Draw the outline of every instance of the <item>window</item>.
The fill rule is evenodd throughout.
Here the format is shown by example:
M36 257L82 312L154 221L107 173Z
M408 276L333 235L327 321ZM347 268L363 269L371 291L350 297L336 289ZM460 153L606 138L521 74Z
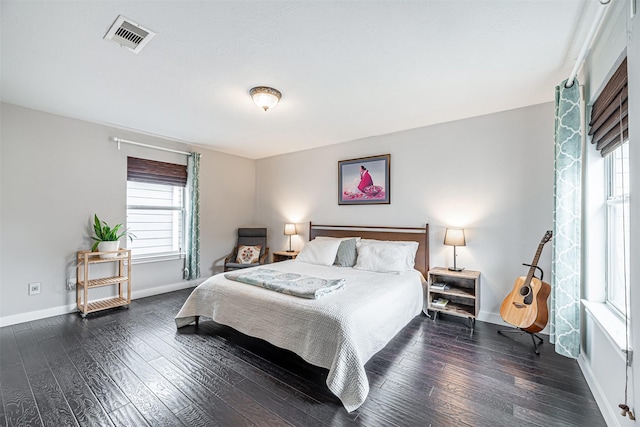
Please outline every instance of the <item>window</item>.
M625 291L628 292L630 259L629 252L630 247L629 242L629 145L628 140L606 156L606 180L607 188L606 209L607 235L606 258L606 301L622 314L626 313L625 302Z
M127 229L136 236L129 245L133 258L156 258L182 255L185 247L184 241L186 181L187 174L186 166L128 157L127 187Z
M184 188L179 186L146 183L142 182L127 181L127 227L136 237L130 245L133 257L181 254L184 245L183 239L184 233Z

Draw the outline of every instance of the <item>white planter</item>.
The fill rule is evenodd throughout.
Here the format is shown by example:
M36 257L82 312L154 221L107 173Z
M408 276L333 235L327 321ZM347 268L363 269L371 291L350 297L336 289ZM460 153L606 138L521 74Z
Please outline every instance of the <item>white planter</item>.
M103 241L98 244L98 251L101 252L117 251L119 248L120 241ZM113 258L117 257L118 253L116 252L110 253L100 254L100 258Z

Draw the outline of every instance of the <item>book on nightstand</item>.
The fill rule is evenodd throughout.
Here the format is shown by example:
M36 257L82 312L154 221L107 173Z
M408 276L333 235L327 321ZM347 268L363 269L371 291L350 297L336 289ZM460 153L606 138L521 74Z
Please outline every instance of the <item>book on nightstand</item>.
M442 308L446 307L447 303L448 305L449 300L442 298L437 298L432 301L431 304L433 307Z
M452 287L450 285L445 283L440 282L436 282L431 284L430 288L434 290L448 290Z

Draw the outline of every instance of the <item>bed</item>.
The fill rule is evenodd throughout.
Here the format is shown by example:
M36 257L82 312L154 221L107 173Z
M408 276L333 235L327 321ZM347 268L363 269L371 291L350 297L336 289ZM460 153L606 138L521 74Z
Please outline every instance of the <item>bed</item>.
M353 268L305 262L299 259L275 263L243 270L266 268L271 272L342 281L344 286L317 299L303 298L228 279L224 274L215 275L198 286L187 299L175 319L178 328L197 322L200 317L205 317L250 336L260 338L278 347L292 351L309 363L329 370L326 383L330 391L339 398L348 412L355 411L365 400L370 389L364 366L367 361L384 346L423 309L424 278L429 267L429 227L371 227L320 225L309 223L309 249L300 253L299 258L308 259L309 250L316 244L336 245L321 241L340 242L340 250L344 247L343 241L358 236L358 253L361 257ZM386 248L383 252L387 254L404 245L415 245L409 242L418 242L412 267L403 271L383 272L362 269L361 261L366 262L366 248Z

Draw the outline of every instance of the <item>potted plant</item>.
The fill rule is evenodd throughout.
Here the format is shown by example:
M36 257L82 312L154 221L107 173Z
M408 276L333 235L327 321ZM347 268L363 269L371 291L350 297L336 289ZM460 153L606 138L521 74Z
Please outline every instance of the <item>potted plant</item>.
M94 229L95 237L91 237L95 242L92 248L94 252L97 250L101 252L116 251L119 249L120 237L127 236L132 242L134 235L123 228L122 224L118 224L111 228L105 221L101 221L94 213ZM100 254L100 258L112 258L117 256L117 253Z

